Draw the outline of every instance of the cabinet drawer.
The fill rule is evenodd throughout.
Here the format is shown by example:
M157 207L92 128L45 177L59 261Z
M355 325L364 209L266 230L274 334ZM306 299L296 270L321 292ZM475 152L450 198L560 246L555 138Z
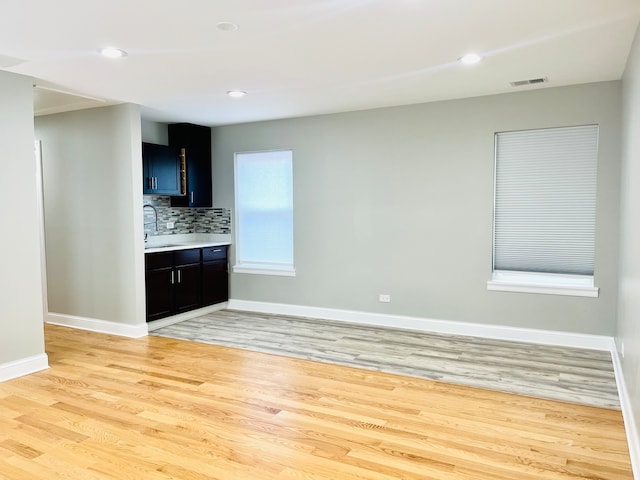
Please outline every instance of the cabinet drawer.
M171 268L173 265L173 252L162 252L158 253L149 253L145 254L146 266L146 271L165 268Z
M181 250L177 250L173 252L174 256L174 263L176 266L197 263L201 262L200 255L200 248L195 249Z
M203 261L222 260L226 259L227 255L227 246L215 246L213 247L206 247L202 249Z

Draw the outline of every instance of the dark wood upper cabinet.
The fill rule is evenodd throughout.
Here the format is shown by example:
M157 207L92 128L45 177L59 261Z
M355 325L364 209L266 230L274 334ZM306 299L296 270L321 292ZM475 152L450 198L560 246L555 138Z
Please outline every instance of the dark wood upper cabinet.
M178 149L174 147L143 142L142 147L143 169L143 194L168 195L184 195L185 189L182 182L180 153Z
M171 198L171 206L178 207L212 207L212 175L211 128L187 123L168 124L168 133L169 145L176 149L184 149L186 156L186 195Z

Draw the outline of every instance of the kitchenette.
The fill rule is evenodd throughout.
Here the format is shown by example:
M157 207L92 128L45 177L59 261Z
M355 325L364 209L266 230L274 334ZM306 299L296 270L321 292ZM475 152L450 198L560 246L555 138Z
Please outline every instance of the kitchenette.
M231 227L230 210L226 208L212 208L211 131L209 127L190 124L150 124L158 133L154 137L158 143L142 142L144 221L146 321L150 330L205 313L227 301L229 297L228 278L228 251L231 244Z

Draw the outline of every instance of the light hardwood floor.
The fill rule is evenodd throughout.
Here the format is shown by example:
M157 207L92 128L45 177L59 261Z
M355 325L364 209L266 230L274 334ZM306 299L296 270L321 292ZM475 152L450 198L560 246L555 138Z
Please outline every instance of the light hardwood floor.
M173 479L276 480L435 479L495 480L632 479L621 414L618 410L584 406L280 356L154 336L130 339L47 325L46 343L51 369L0 384L0 478L15 480L38 479Z

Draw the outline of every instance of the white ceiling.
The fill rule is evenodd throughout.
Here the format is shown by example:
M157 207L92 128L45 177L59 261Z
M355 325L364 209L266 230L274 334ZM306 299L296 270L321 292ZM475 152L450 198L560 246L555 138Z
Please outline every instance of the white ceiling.
M37 86L36 111L46 113L124 101L141 104L144 118L167 122L187 121L211 126L225 124L373 108L516 91L508 82L546 76L550 82L536 86L521 87L517 90L620 79L640 17L640 0L180 0L3 0L0 24L0 68L34 77ZM99 56L98 49L111 44L129 52L126 58L111 60ZM472 50L486 57L476 66L461 66L456 59ZM224 31L215 27L220 22L234 22L240 27L235 31ZM225 92L232 89L248 91L243 99L230 99Z

